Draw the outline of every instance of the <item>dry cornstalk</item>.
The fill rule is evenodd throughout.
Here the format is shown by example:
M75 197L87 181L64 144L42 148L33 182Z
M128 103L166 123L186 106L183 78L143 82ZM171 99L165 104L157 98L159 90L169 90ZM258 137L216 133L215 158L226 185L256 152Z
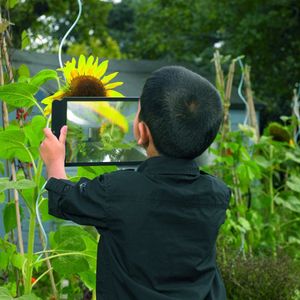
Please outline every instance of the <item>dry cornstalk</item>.
M216 51L214 54L214 61L216 72L216 84L218 89L221 94L221 95L223 99L225 86L224 80L224 76L223 71L221 65L221 57L219 51Z
M230 102L233 81L235 69L235 64L236 60L232 60L231 65L230 63L229 71L227 76L227 80L224 79L224 73L222 69L221 61L221 57L219 51L214 52L214 61L216 72L216 84L220 94L223 102L224 114L222 129L221 134L221 143L225 141L227 135L230 130L230 116L229 112L231 101Z
M235 69L235 60L232 60L232 61L229 68L228 77L227 75L226 90L224 100L224 118L222 136L222 141L224 141L229 131L230 133L230 116L229 111L231 103L230 99L231 97L232 88L234 75Z
M247 65L245 65L244 74L245 85L246 97L248 103L250 120L250 126L254 128L255 129L256 137L256 142L258 142L260 136L259 131L258 123L257 121L255 107L254 103L253 92L251 86L250 73L251 67Z

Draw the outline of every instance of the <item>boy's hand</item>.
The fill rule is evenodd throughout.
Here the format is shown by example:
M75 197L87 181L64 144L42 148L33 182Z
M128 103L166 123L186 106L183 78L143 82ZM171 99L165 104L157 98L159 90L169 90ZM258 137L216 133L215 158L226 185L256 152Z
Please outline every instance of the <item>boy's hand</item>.
M67 178L65 172L64 168L65 152L65 144L67 133L67 126L63 126L61 129L59 139L53 134L50 128L45 128L44 131L45 137L44 141L40 144L40 154L46 166L47 170L48 178L52 177L65 179Z

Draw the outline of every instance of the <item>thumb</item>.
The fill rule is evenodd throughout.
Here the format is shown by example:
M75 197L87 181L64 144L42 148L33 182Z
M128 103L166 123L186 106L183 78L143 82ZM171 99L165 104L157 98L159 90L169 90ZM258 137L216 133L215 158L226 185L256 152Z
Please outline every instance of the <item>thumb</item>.
M67 135L67 127L65 124L61 129L60 131L59 142L63 143L64 144L65 144Z

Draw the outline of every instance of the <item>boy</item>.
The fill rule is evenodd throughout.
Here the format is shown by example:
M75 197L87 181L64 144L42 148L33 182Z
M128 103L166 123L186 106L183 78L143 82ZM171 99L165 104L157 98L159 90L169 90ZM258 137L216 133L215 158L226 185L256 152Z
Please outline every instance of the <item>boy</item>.
M219 228L224 221L230 195L230 191L223 182L199 170L193 159L205 151L213 141L218 131L222 118L222 105L218 92L208 81L197 74L182 67L171 66L159 69L148 78L144 86L134 124L134 132L137 142L146 149L149 158L138 167L137 171L118 171L100 176L92 180L84 178L75 184L68 181L64 170L66 127L62 128L59 140L51 133L50 129L45 129L46 137L39 150L47 168L49 180L46 187L49 193L49 211L52 215L81 224L95 226L101 235L98 248L97 279L97 299L110 300L214 300L226 299L225 289L216 264L216 240Z

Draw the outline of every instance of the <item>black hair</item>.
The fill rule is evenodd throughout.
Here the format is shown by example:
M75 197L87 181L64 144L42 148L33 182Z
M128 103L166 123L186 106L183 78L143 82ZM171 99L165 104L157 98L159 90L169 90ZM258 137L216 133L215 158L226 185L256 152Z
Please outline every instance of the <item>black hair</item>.
M160 154L172 157L192 159L202 154L211 144L217 135L223 116L223 109L221 99L219 94L215 87L207 80L199 75L183 67L177 66L168 66L160 69L152 73L145 83L140 100L141 108L139 116L140 121L144 121L150 129L155 147Z

